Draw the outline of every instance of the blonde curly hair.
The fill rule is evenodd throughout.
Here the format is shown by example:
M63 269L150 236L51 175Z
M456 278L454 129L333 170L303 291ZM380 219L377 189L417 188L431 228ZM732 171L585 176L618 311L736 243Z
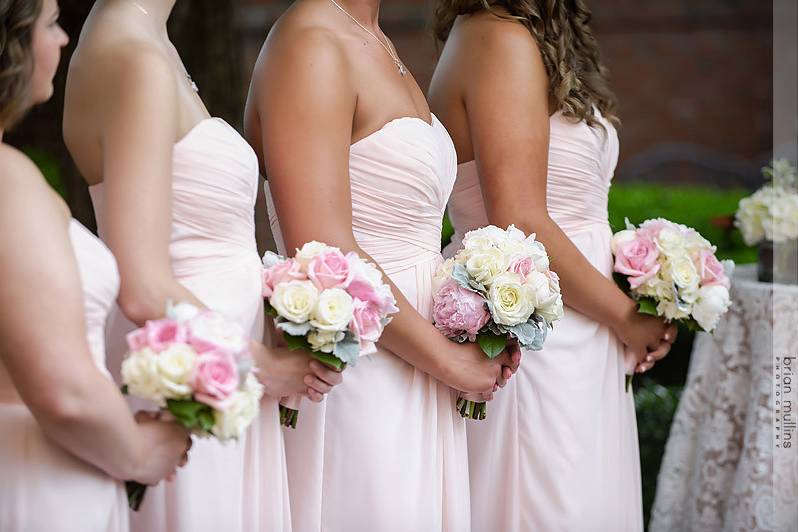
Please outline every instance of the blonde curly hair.
M19 121L30 106L30 83L33 71L33 59L31 50L34 26L42 10L42 0L0 0L0 125L8 129Z
M556 106L555 110L576 121L585 121L588 125L604 128L593 113L594 105L607 120L617 126L620 122L616 113L617 104L616 99L608 84L608 71L600 61L598 45L589 25L592 16L590 11L582 0L437 0L433 23L433 32L440 44L446 41L457 16L486 10L501 18L516 20L527 28L537 43L549 78L550 95ZM503 8L510 16L495 12L497 7Z

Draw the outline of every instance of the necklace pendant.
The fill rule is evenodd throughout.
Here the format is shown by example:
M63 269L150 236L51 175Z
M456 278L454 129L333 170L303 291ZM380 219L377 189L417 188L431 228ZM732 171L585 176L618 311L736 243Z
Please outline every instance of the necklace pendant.
M405 76L407 72L407 70L403 64L400 61L396 61L396 65L401 76Z

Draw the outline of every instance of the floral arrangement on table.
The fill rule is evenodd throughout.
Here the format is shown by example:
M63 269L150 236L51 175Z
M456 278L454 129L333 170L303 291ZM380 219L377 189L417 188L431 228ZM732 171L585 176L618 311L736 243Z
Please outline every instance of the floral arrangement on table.
M382 273L375 265L362 259L354 252L342 253L340 249L314 241L305 244L293 258L286 258L268 251L263 258L263 295L267 301L267 312L274 318L276 327L281 331L288 346L293 349L306 349L319 361L340 372L348 364L355 364L359 356L373 352L385 327L391 320L390 315L399 311L390 286L384 282ZM284 398L280 407L281 425L296 428L300 398Z
M143 327L133 331L126 336L129 350L121 366L123 393L150 401L194 434L201 437L212 437L224 442L238 439L258 415L263 388L255 376L256 371L249 347L250 340L240 325L213 311L201 311L193 305L183 303L176 305L169 305L164 319L147 321ZM126 484L130 507L137 511L144 497L146 486L129 480Z
M614 278L619 285L637 301L639 312L662 317L667 321L681 324L692 330L711 332L730 305L730 277L735 264L731 261L718 261L715 247L692 228L660 218L645 221L637 228L626 219L627 228L613 235L611 244L614 257ZM629 387L636 363L633 357L627 354L625 358L626 387Z
M558 275L549 268L549 258L544 247L533 235L527 236L512 225L505 230L492 225L466 233L462 248L454 257L445 261L436 272L433 302L433 320L436 327L447 337L458 342L476 342L488 358L495 358L506 348L509 342L517 342L523 349L540 350L553 323L563 317L563 307ZM463 417L479 420L486 418L486 403L470 401L460 398L456 406Z
M742 199L735 215L735 226L739 228L746 244L750 246L759 245L759 276L761 281L773 281L775 265L776 277L794 277L798 264L795 241L798 240L798 176L795 168L787 159L778 159L762 169L762 173L769 181L750 196ZM793 243L785 247L784 257L774 263L773 244ZM783 269L784 275L779 274Z

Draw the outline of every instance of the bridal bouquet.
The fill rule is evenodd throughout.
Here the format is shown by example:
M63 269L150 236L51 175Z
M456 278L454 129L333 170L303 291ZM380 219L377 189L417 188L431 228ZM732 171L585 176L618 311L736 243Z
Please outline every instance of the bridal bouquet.
M463 248L452 258L445 261L436 272L433 300L433 320L436 327L447 337L460 343L467 341L478 343L487 357L496 358L512 340L527 350L541 350L549 328L564 315L558 276L549 267L549 258L543 245L535 239L535 235L527 236L512 225L505 230L492 225L466 233L463 242ZM459 398L457 406L462 417L480 420L486 418L486 405Z
M729 278L734 267L733 261L719 261L715 254L716 248L694 229L662 219L653 219L644 222L637 228L626 220L627 228L615 234L612 239L612 251L615 257L614 268L616 282L639 303L639 312L663 317L666 321L680 323L692 330L711 332L730 305ZM625 364L627 373L626 386L628 391L636 361L630 356L625 356Z
M212 311L202 311L189 304L169 305L165 319L148 321L143 327L128 334L127 340L129 351L121 366L123 392L152 402L196 435L225 441L238 439L257 416L263 388L254 375L255 370L249 347L249 338L239 325ZM131 509L137 510L142 502L146 487L136 482L127 482L128 496Z
M276 327L281 330L288 345L291 349L303 348L309 350L317 360L336 370L343 370L347 364L354 364L359 356L372 352L385 327L391 320L390 314L398 312L395 299L390 288L383 280L381 272L372 264L362 259L354 252L344 254L337 248L313 241L298 249L294 258L287 259L268 251L263 258L263 295L267 300L267 311L275 320ZM295 429L298 417L299 397L285 398L280 405L281 424Z

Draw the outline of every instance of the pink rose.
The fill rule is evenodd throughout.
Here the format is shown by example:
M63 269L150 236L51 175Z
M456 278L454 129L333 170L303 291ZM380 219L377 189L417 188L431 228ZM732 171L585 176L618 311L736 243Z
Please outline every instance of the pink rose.
M145 328L139 328L127 334L126 337L127 344L130 351L138 351L147 347L148 347L148 341L147 332Z
M194 398L198 401L208 405L217 410L224 410L227 406L232 395L239 386L239 374L233 355L223 350L207 351L199 356L191 379L194 392Z
M668 228L671 229L679 229L671 222L661 218L654 219L648 220L639 225L638 234L646 236L653 240L658 236L662 229Z
M696 266L701 279L701 284L706 286L715 284L724 286L729 289L730 283L727 277L722 263L718 260L713 251L704 249L700 252L698 257Z
M350 330L360 341L361 347L370 342L373 343L378 340L382 332L382 325L381 321L382 315L379 308L375 304L367 303L355 298L354 307L353 318L350 324Z
M627 275L631 288L635 289L658 273L660 266L658 262L659 251L653 240L647 234L639 233L635 239L617 243L614 270L619 273Z
M490 317L485 300L481 295L462 287L456 281L450 280L445 282L433 297L433 308L432 312L435 325L446 337L453 338L465 333L472 342L476 340L476 336L480 329L488 323Z
M318 255L312 259L308 265L308 277L320 291L331 288L345 288L351 280L352 275L347 258L339 251L332 251Z
M168 319L156 320L146 322L144 328L146 336L147 344L154 352L158 353L175 343L185 343L187 339L187 331L185 327L174 320Z
M275 286L281 283L293 280L303 280L308 279L301 270L301 265L292 259L290 259L276 264L270 268L264 269L262 276L263 282L262 289L263 297L267 298L271 297Z
M524 277L528 276L530 272L534 270L534 263L532 257L524 257L514 261L514 262L510 264L508 271L522 275Z

